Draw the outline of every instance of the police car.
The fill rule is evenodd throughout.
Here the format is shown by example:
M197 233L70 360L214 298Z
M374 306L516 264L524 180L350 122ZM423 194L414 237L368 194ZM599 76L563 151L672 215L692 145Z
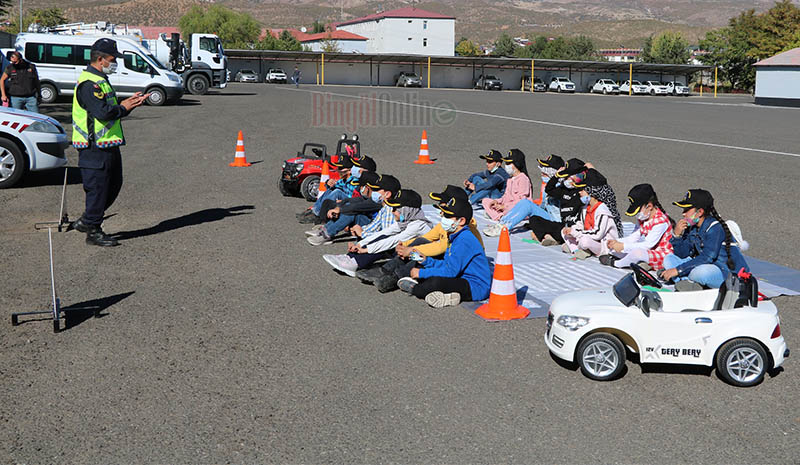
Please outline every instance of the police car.
M4 107L0 107L0 188L6 188L11 187L20 181L27 171L39 171L63 167L67 162L65 155L65 150L69 145L67 135L59 122L52 118L36 113Z
M761 300L755 277L747 275L732 276L718 289L684 292L656 292L662 286L654 276L633 264L634 272L625 276L610 289L585 290L562 295L554 300L549 311L546 327L545 342L552 355L568 362L576 362L586 377L601 381L614 379L623 372L627 351L638 354L639 363L684 364L714 367L722 379L735 386L747 387L760 383L767 371L781 366L790 353L781 331L777 308L770 300Z

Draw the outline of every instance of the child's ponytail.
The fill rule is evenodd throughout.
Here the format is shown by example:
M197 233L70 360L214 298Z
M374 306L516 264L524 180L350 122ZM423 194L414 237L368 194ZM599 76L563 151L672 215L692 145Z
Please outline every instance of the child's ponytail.
M733 259L731 255L731 249L732 235L729 228L724 220L720 216L716 210L712 205L708 210L708 214L716 220L722 227L725 233L725 244L727 256L727 261L726 263L731 272L735 272L737 270L734 270L735 264Z
M672 228L674 228L676 224L675 220L671 218L671 217L666 211L658 199L657 195L654 194L650 201L653 205L663 213L668 219Z

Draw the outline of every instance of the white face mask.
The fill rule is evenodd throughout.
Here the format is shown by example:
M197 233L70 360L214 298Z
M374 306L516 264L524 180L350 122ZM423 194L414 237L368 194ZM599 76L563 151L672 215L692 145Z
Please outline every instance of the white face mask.
M457 224L457 219L453 218L442 217L441 221L441 225L444 231L449 232L447 233L453 232L457 229L458 223Z
M103 67L102 69L103 73L108 74L112 74L116 72L117 68L117 63L115 62L111 62L109 67Z
M649 219L650 214L645 214L643 210L637 214L637 218L638 220L643 222Z
M508 164L504 165L504 168L508 175L513 175L514 171L514 166L511 164Z
M488 170L490 173L494 173L498 169L499 165L497 164L495 164L494 167L493 167Z
M574 187L574 185L571 179L566 179L563 184L565 185L563 186L569 189L575 188Z
M355 167L356 166L352 167L350 171L350 175L355 178L357 178L360 176L361 168Z

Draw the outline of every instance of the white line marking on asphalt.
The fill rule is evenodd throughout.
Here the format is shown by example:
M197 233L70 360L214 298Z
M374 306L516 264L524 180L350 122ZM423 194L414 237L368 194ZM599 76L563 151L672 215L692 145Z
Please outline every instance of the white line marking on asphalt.
M742 151L746 151L785 156L800 157L800 154L762 149L744 147L690 140L624 132L598 128L587 127L525 118L448 108L382 99L372 97L311 90L278 87L279 90L333 95L347 98L362 99L420 108L493 118L550 126L599 133L628 137L679 143Z

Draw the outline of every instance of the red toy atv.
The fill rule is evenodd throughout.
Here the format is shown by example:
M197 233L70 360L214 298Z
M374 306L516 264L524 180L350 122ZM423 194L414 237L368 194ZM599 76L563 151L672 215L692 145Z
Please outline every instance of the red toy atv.
M297 157L284 161L281 176L277 184L282 195L287 196L300 195L309 201L316 201L318 193L323 161L329 162L338 160L338 156L342 155L355 154L356 158L360 156L360 143L356 134L351 139L344 135L337 143L336 153L332 156L327 155L327 148L324 144L314 143L305 143L302 151L297 153ZM336 169L330 166L330 179L339 180L339 174Z

